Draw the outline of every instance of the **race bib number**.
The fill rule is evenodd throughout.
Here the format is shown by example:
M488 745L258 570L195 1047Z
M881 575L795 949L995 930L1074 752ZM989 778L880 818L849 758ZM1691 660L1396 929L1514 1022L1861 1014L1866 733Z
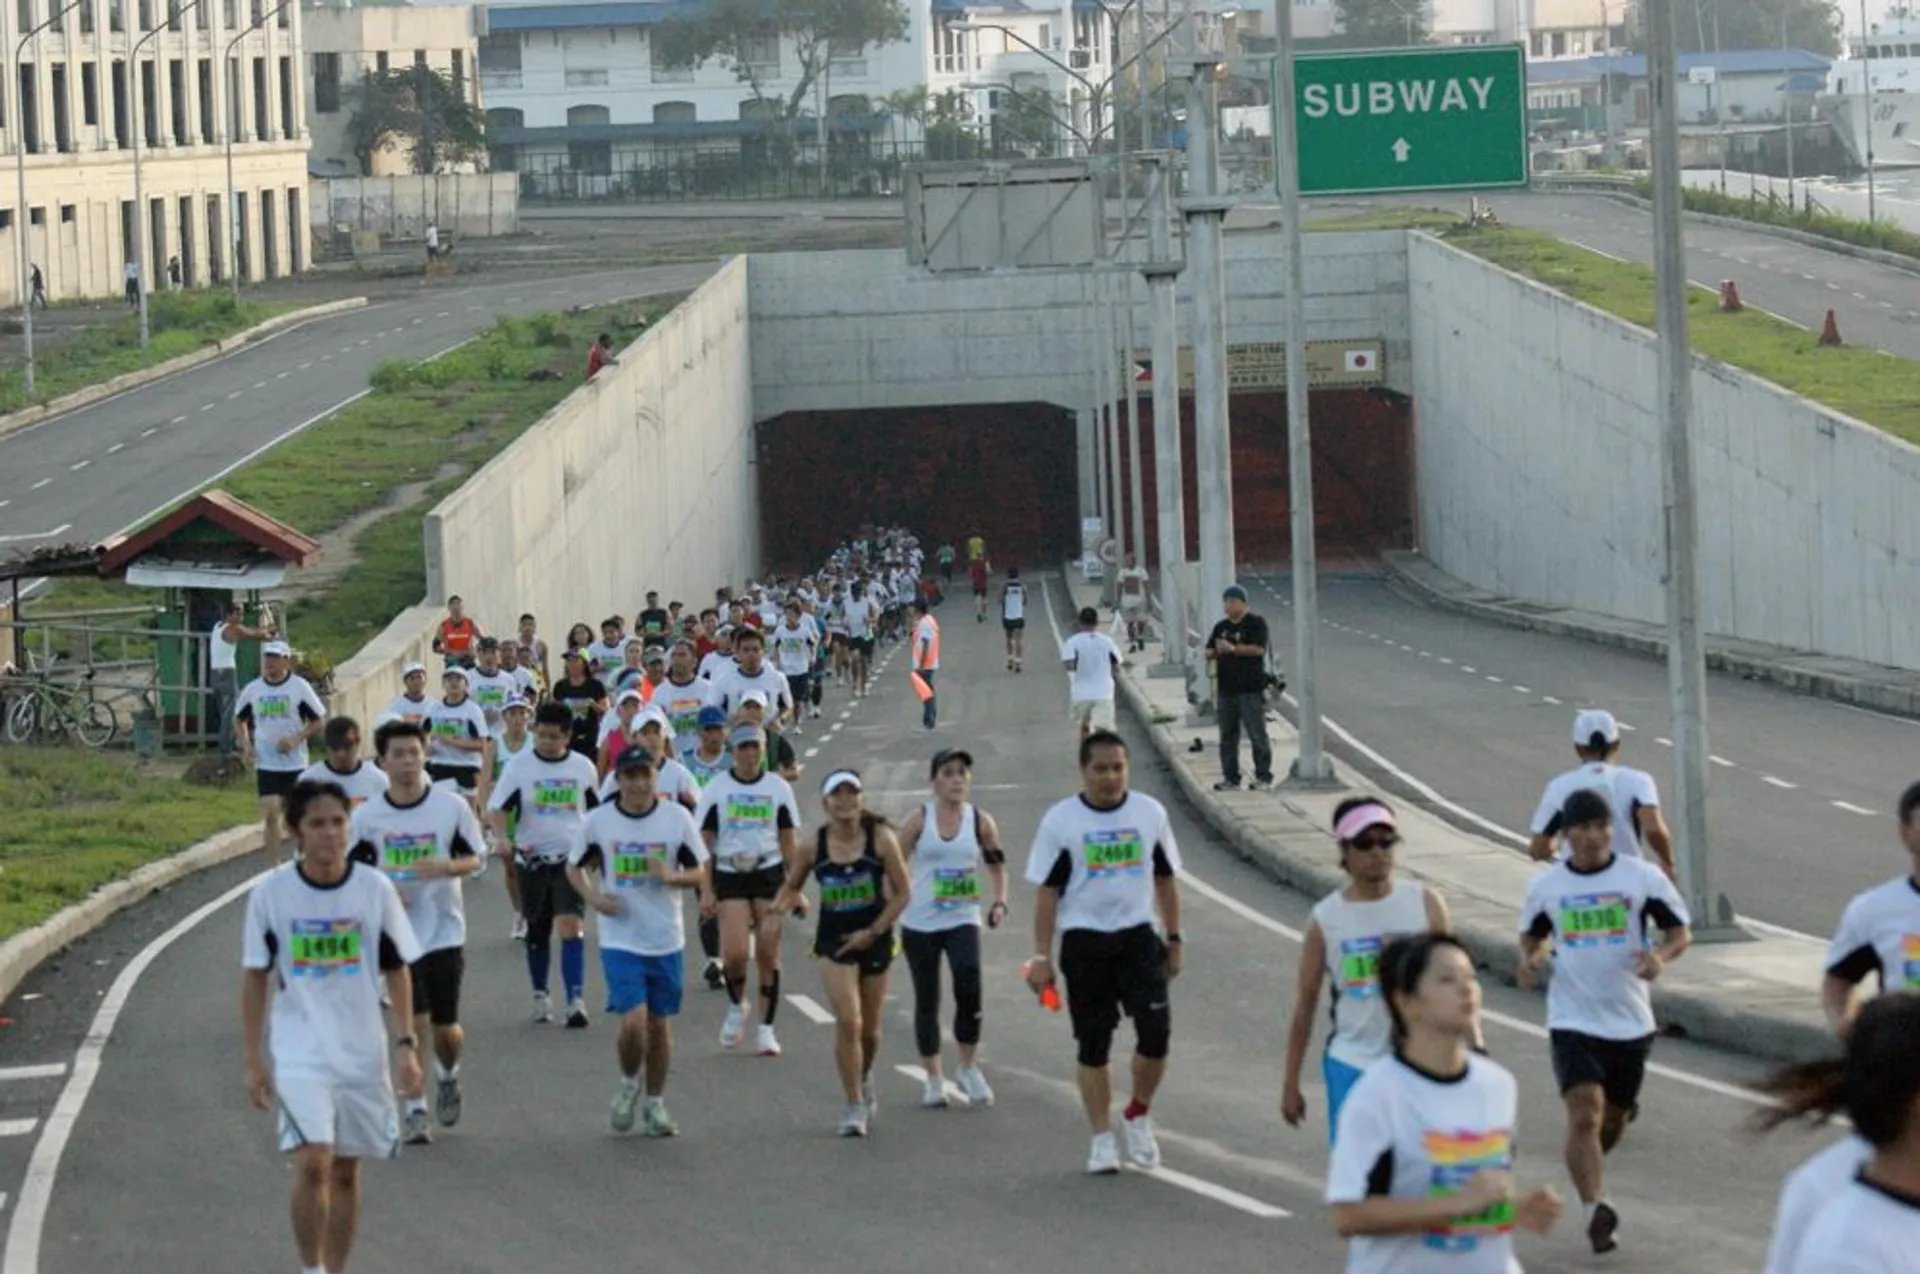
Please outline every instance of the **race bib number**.
M664 861L667 847L663 844L624 843L615 847L612 857L612 883L615 889L632 889L660 883L650 875L650 860L657 858Z
M1380 954L1384 939L1378 935L1343 940L1340 944L1338 958L1340 993L1344 998L1359 1000L1376 998L1379 994L1378 969Z
M1904 936L1902 946L1902 961L1905 986L1911 989L1920 989L1920 934L1909 934Z
M1512 1167L1511 1134L1507 1129L1484 1133L1426 1131L1423 1143L1431 1163L1427 1197L1444 1197L1457 1194L1478 1172L1490 1169L1507 1171ZM1483 1238L1512 1232L1516 1210L1511 1199L1496 1203L1478 1214L1457 1217L1426 1232L1423 1243L1430 1249L1454 1254L1476 1251Z
M821 904L823 911L844 912L864 909L877 904L879 897L878 882L870 872L861 871L836 880L823 881L821 887Z
M481 708L491 714L496 714L505 704L507 697L506 687L489 683L479 687L475 694L476 701Z
M397 883L415 880L415 866L436 853L437 839L431 833L395 833L383 837L381 849L381 868Z
M730 796L726 799L723 820L725 830L755 832L763 829L773 824L775 802L772 796Z
M548 816L569 814L577 811L581 802L580 784L573 779L541 779L534 781L531 804L535 816Z
M1629 935L1629 900L1622 894L1610 893L1567 896L1562 899L1559 926L1561 944L1575 948L1595 948L1627 945Z
M1144 846L1139 831L1132 829L1088 832L1083 842L1083 856L1090 880L1101 881L1137 876L1143 873L1145 866Z
M461 737L465 731L465 723L457 718L435 718L431 724L431 732L436 738L449 739Z
M943 911L955 911L977 906L981 896L978 874L971 868L943 868L935 870L932 881L932 898L935 909Z
M286 722L292 718L293 710L291 698L284 695L267 695L255 700L255 716L262 721Z
M363 940L360 921L352 919L330 920L295 920L290 927L288 957L290 976L316 979L353 974L361 972Z

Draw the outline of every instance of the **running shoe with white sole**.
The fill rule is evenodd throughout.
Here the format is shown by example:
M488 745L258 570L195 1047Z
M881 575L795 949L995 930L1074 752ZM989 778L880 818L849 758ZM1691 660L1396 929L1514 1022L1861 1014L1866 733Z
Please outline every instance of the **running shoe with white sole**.
M878 1096L873 1077L870 1073L863 1077L861 1087L863 1104L866 1108L870 1122L877 1113L878 1105Z
M569 1000L567 1012L566 1025L567 1029L585 1029L589 1024L589 1018L583 1001L577 997Z
M532 1022L536 1024L550 1024L553 1020L551 997L547 992L535 992L533 998Z
M1597 1254L1610 1253L1618 1247L1617 1236L1619 1228L1619 1217L1612 1205L1604 1200L1596 1205L1587 1227L1587 1234L1593 1252Z
M527 937L528 926L524 917L516 917L510 933L511 940L524 942Z
M782 1051L772 1025L762 1024L757 1028L755 1049L758 1055L764 1057L779 1057Z
M614 1132L628 1133L634 1126L636 1108L639 1102L641 1091L639 1083L634 1080L624 1080L617 1091L610 1111L610 1125Z
M859 1100L847 1103L839 1124L839 1135L844 1138L864 1138L868 1133L867 1113L864 1102Z
M928 1109L939 1109L948 1107L950 1103L943 1079L930 1075L925 1081L921 1106Z
M702 976L709 990L720 990L724 985L724 974L723 967L717 959L708 959L702 969Z
M979 1066L966 1066L959 1069L956 1079L967 1099L969 1105L976 1107L991 1107L994 1102L994 1094Z
M435 1116L442 1126L451 1127L457 1124L462 1114L463 1096L459 1079L455 1076L445 1076L437 1079L435 1099Z
M433 1142L427 1111L420 1106L408 1110L406 1117L404 1138L406 1145L427 1145Z
M678 1136L679 1130L678 1126L669 1113L662 1098L650 1098L645 1105L644 1114L644 1131L646 1136L653 1138L665 1138Z
M1136 1117L1122 1120L1128 1157L1136 1167L1152 1170L1160 1165L1160 1152L1153 1129L1150 1115L1142 1114Z
M1097 1134L1092 1138L1086 1166L1087 1173L1091 1175L1107 1175L1119 1173L1121 1167L1119 1149L1113 1133L1109 1131Z
M743 1037L744 1029L744 1011L741 1005L735 1004L728 1009L720 1032L719 1041L723 1048L731 1049L737 1047Z

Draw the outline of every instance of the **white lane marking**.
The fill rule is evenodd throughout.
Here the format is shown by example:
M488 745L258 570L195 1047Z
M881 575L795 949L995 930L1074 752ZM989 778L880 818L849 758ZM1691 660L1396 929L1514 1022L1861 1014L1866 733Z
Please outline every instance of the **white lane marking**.
M11 503L11 499L0 499L0 508L6 507Z
M1849 294L1855 299L1864 301L1868 299L1864 293L1858 292L1853 292Z
M199 410L203 413L214 410L217 404L213 403L209 403L203 405Z
M140 436L143 438L150 437L159 431L157 426L143 430Z
M1594 254L1616 262L1625 262L1626 258L1602 250L1569 238L1566 242Z
M1523 685L1516 684L1511 687L1515 692L1525 694L1531 694L1532 692L1530 688Z
M1295 943L1302 941L1302 933L1234 898L1183 869L1180 875L1181 884L1250 922ZM1773 1101L1763 1095L1737 1085L1729 1084L1661 1063L1649 1062L1647 1069L1664 1077L1699 1089L1757 1105L1771 1105ZM1483 1008L1482 1019L1536 1040L1550 1038L1547 1029L1528 1020Z
M252 389L259 390L266 388L266 382L263 380L255 382L252 386Z
M242 395L244 391L236 390L226 394L226 399L229 401L236 399Z
M1293 1215L1287 1211L1228 1188L1163 1166L1153 1169L1137 1169L1130 1166L1131 1170L1208 1198L1262 1219L1285 1219Z
M285 379L289 376L288 372L283 371L276 374L276 379Z
M34 1118L0 1120L0 1137L15 1137L28 1135L38 1126L38 1120Z
M799 993L785 995L786 1000L814 1023L823 1025L833 1023L834 1019L832 1012L807 995Z
M53 478L43 478L34 484L29 490L38 491L51 484Z
M1418 657L1423 658L1432 658L1431 652L1423 650L1418 652Z
M1792 782L1770 775L1765 775L1761 780L1767 784L1784 790L1795 790L1798 785Z
M451 316L449 311L440 311L434 317L443 319Z
M330 352L329 354L324 354L320 357L320 361L324 362L332 360L333 356Z
M108 455L116 454L125 448L128 444L124 443L117 443L109 447L107 453Z
M36 1143L9 1228L1 1269L7 1274L38 1274L43 1234L60 1160L101 1068L103 1055L118 1019L139 980L150 965L173 944L218 911L247 893L261 877L256 876L240 883L181 919L134 956L113 981L73 1061L73 1072L48 1118Z
M296 370L307 370L312 368L313 364L310 360L299 364Z
M1446 657L1440 657L1439 662L1445 665L1451 665L1455 662L1453 659Z
M4 535L0 537L0 543L11 543L37 540L52 539L62 534L70 529L71 524L62 524L52 529L39 533Z
M1462 664L1459 669L1464 673L1469 674L1473 674L1477 673L1477 669L1471 666Z
M1829 803L1835 808L1862 816L1873 816L1876 812L1842 800L1834 800Z
M1623 732L1633 732L1638 728L1624 722L1618 722L1616 723Z
M90 465L91 460L82 460L70 465L70 471L74 472L78 472L84 469Z
M1737 768L1734 762L1725 758L1715 755L1710 754L1708 759L1713 764L1725 768Z
M55 1062L43 1064L0 1068L0 1083L59 1077L67 1072L67 1062Z
M1491 683L1499 684L1503 683L1503 678L1489 674L1485 676L1485 680Z
M1674 746L1672 740L1663 736L1657 736L1656 741L1659 745L1670 748Z
M807 759L811 759L819 754L820 748L818 745L807 749L803 755Z
M179 415L172 418L168 423L171 424L175 424L184 423L187 418L185 415Z
M943 1089L951 1103L963 1106L970 1104L963 1090L952 1079L943 1079ZM923 1086L927 1080L927 1073L921 1066L910 1064L896 1064L896 1071L914 1080Z

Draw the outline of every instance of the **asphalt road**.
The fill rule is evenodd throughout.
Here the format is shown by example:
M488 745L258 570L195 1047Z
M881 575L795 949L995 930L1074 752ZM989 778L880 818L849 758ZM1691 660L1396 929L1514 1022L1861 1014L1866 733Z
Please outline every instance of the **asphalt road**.
M572 277L424 286L413 296L386 300L301 325L221 359L0 438L0 548L28 548L43 542L96 542L133 525L350 402L365 391L371 372L384 360L429 358L466 340L501 316L696 288L715 267L695 264L595 273Z
M992 1111L917 1110L906 983L896 975L880 1069L883 1106L871 1141L838 1141L830 1029L805 1012L821 998L797 933L790 936L780 1060L725 1054L715 1044L722 997L690 990L669 1097L684 1134L670 1143L612 1136L605 1123L616 1074L606 1020L581 1033L527 1025L525 971L493 876L471 887L465 1120L431 1147L371 1168L356 1270L394 1270L428 1257L439 1270L486 1271L569 1268L1006 1271L1251 1270L1339 1268L1343 1252L1318 1201L1326 1154L1319 1092L1309 1128L1286 1130L1275 1114L1283 1010L1307 903L1258 874L1204 832L1139 750L1136 785L1169 801L1187 862L1188 972L1174 987L1174 1061L1156 1110L1169 1174L1089 1180L1066 1020L1040 1011L1019 983L1032 891L1018 886L1010 931L987 938L985 1063L1000 1099ZM286 1162L274 1152L269 1121L248 1111L240 1079L236 1001L239 904L220 906L155 958L125 1000L85 1105L66 1100L72 1136L57 1167L37 1266L22 1261L36 1213L11 1215L6 1274L291 1268ZM1615 1157L1610 1192L1626 1219L1621 1252L1597 1262L1572 1227L1520 1246L1530 1272L1748 1273L1759 1266L1778 1180L1817 1143L1796 1135L1754 1144L1736 1129L1751 1107L1733 1088L1756 1074L1750 1061L1667 1040L1643 1101L1647 1111ZM1030 673L1016 677L1002 670L998 631L947 605L942 728L923 732L896 656L877 697L852 710L831 690L828 718L807 728L803 808L817 810L814 782L839 764L863 769L876 805L902 813L922 791L925 759L938 744L965 742L978 757L978 800L996 814L1017 863L1045 805L1076 787L1063 681L1048 669L1048 627L1036 617ZM48 1065L63 1073L31 1079L0 1068L0 1109L17 1135L0 1136L0 1187L14 1198L52 1111L104 984L158 932L244 875L235 867L129 912L30 983L4 1010L0 1067ZM1522 1080L1522 1176L1566 1186L1558 1155L1561 1123L1534 996L1489 987L1490 1044Z
M1652 772L1664 793L1673 791L1672 744L1664 663L1575 640L1513 629L1426 606L1375 578L1323 578L1319 654L1324 714L1395 766L1456 804L1523 836L1545 781L1575 764L1570 731L1576 707L1605 706L1627 727L1622 760ZM1710 674L1708 821L1725 888L1743 915L1820 936L1830 933L1850 896L1899 873L1906 860L1895 835L1894 803L1915 775L1911 760L1920 724L1719 674ZM1260 576L1263 606L1285 622L1289 586L1286 575ZM1397 776L1349 750L1350 759L1391 781ZM1278 647L1284 663L1292 663L1290 631Z

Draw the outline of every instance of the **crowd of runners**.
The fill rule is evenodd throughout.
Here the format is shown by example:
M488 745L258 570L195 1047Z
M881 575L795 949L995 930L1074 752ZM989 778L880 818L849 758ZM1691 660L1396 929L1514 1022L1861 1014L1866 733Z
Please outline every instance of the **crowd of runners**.
M525 952L532 1022L586 1029L586 913L593 912L617 1063L609 1126L661 1138L680 1132L665 1100L688 966L687 911L693 912L707 985L727 997L718 1045L777 1058L784 925L818 909L811 946L833 1021L842 1137L867 1137L879 1110L873 1075L893 961L907 961L925 1107L994 1104L981 1059L981 937L1007 920L1011 885L1000 823L971 800L975 759L959 746L932 753L926 799L895 823L870 807L860 772L836 767L804 801L793 743L832 692L865 698L880 645L901 642L929 729L934 725L940 629L931 616L963 553L887 528L842 545L815 574L721 590L698 612L650 593L635 619L573 625L554 662L533 615L506 638L485 634L454 598L434 644L439 669L415 663L373 727L369 760L357 722L329 719L276 640L263 647L265 674L238 695L235 721L256 767L272 855L284 821L296 855L253 889L244 926L244 1037L250 1098L278 1115L281 1147L296 1157L293 1228L307 1274L343 1271L353 1235L359 1161L430 1142L462 1119L464 883L497 863ZM1318 1021L1329 1022L1321 1063L1332 1142L1326 1196L1354 1273L1514 1272L1513 1231L1548 1232L1564 1212L1555 1190L1515 1184L1517 1082L1482 1039L1478 973L1435 890L1395 876L1398 817L1384 800L1347 799L1332 816L1348 885L1318 902L1307 930L1282 1071L1280 1115L1295 1126L1308 1114L1303 1073ZM1160 1165L1151 1107L1171 1050L1170 984L1183 968L1179 849L1166 808L1131 786L1130 757L1110 712L1122 652L1086 610L1059 658L1073 682L1081 791L1047 809L1028 844L1033 950L1022 972L1041 1002L1069 1009L1095 1175ZM1620 1246L1623 1219L1606 1192L1604 1163L1636 1116L1655 1032L1649 986L1692 940L1652 777L1619 763L1619 728L1607 712L1588 710L1573 725L1578 764L1543 793L1531 850L1546 861L1516 921L1523 988L1551 968L1546 1004L1553 1074L1566 1106L1565 1162L1595 1254ZM1920 1257L1920 997L1920 894L1920 784L1899 808L1914 872L1858 899L1836 938L1824 995L1846 1057L1777 1076L1765 1123L1847 1116L1855 1131L1793 1175L1783 1196L1768 1274L1892 1274ZM1025 584L1007 569L998 596L1009 673L1024 671ZM1115 1122L1110 1051L1123 1016L1133 1022L1130 1092ZM977 620L986 620L991 567L979 536L964 545ZM942 1062L943 966L957 1058L951 1083ZM1855 988L1874 974L1889 993L1860 1008Z

